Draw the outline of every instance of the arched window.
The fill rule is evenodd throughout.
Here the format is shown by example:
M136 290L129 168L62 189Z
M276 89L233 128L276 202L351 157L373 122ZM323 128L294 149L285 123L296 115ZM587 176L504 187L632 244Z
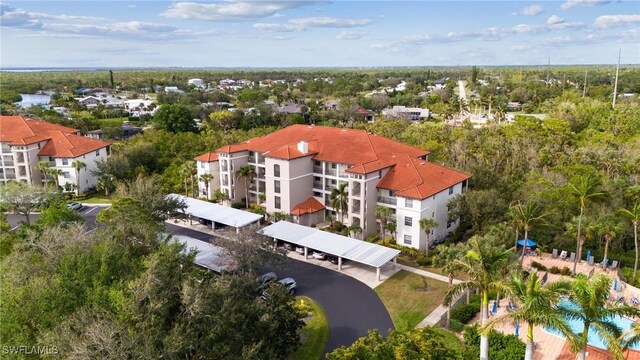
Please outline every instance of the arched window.
M274 166L274 176L276 177L280 177L280 165L276 164Z

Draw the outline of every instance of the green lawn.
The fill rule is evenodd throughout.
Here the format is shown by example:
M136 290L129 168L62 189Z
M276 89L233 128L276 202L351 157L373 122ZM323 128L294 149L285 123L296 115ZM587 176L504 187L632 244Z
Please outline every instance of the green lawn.
M77 201L82 203L91 204L110 204L112 201L112 197L108 197L104 196L104 193L95 193L85 198L82 196L78 199L74 199L74 201Z
M397 273L375 289L388 311L396 328L413 328L438 306L442 303L443 299L448 287L447 283L431 279L427 279L428 289L426 292L422 290L424 282L422 276L402 270Z
M443 328L436 327L431 328L437 333L442 335L443 341L448 348L453 349L460 351L462 348L462 342L460 338L453 333Z
M329 325L327 317L321 307L314 301L307 297L300 296L296 298L297 302L303 301L307 307L311 309L312 316L301 331L304 339L302 345L295 353L290 356L290 360L305 359L322 359L325 351L329 335Z

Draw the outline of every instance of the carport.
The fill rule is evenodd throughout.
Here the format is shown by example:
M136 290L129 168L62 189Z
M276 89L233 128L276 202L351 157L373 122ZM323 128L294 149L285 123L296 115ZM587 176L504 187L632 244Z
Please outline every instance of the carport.
M197 251L194 261L198 265L220 274L226 271L232 271L236 269L236 262L227 254L225 249L197 239L181 235L172 235L172 237L175 241L185 245L184 253L188 253L193 250Z
M259 232L272 238L294 244L304 248L304 255L307 259L309 249L320 251L338 257L338 270L342 271L342 258L346 259L376 268L376 273L378 281L380 281L380 268L387 263L391 261L395 263L400 251L375 244L332 233L284 221L280 221L276 223L259 230Z
M234 227L238 233L239 229L250 224L260 221L263 217L262 215L216 204L177 194L170 194L166 196L184 201L187 206L184 213L188 215L208 220L212 222L212 230L215 230L216 223Z

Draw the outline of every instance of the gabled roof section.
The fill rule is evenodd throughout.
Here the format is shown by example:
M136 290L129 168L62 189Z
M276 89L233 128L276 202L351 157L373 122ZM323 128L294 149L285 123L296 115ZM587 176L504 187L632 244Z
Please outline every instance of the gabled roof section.
M44 147L40 151L37 155L44 156L50 156L62 158L74 158L108 146L111 144L105 141L93 139L73 134L65 134L59 131L50 133L51 137Z
M8 142L12 145L24 145L33 144L51 138L50 132L60 132L64 134L74 134L79 132L79 130L42 121L27 119L21 116L0 116L0 142Z
M210 152L203 154L193 159L196 161L206 162L206 163L218 161L218 154L215 152Z
M318 153L315 149L317 148L317 141L313 141L308 143L308 149L307 153L304 153L299 150L297 144L287 144L264 153L264 156L268 157L289 160L309 156L315 155Z
M377 187L396 191L396 196L406 197L421 200L434 195L459 183L470 178L470 176L464 173L420 159L412 158L406 155L394 155L396 159L396 165L390 170L387 173L377 185Z
M313 197L310 198L294 207L291 212L291 215L299 216L301 215L314 213L325 209L325 206Z

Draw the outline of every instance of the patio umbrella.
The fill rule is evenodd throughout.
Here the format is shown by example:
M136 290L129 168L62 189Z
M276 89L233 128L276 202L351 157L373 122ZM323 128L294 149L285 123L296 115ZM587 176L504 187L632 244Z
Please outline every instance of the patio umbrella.
M591 255L590 249L588 249L586 255L586 260L588 261Z
M494 314L497 313L497 301L494 301L492 313L493 312Z
M517 321L515 324L515 336L518 337L519 335L519 324Z
M536 245L536 244L533 240L527 239L520 239L522 240L518 240L518 245L522 246L531 247L535 247Z
M617 284L617 279L614 279L613 286L613 290L616 291L617 291L618 283Z

